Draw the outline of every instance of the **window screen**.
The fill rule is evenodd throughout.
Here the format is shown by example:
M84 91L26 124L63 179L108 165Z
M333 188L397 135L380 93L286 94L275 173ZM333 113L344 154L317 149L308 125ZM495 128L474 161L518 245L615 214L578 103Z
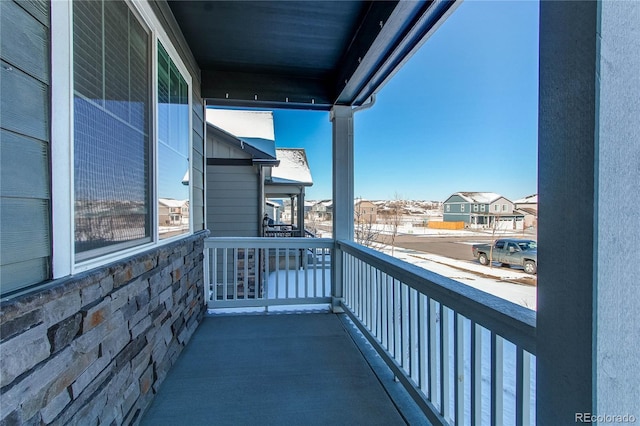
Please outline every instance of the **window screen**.
M79 1L73 3L74 87L74 148L75 244L76 260L81 260L151 240L150 119L150 36L123 1L104 1Z
M190 228L189 199L189 105L189 87L164 47L158 42L158 212L159 238L165 238L188 232Z

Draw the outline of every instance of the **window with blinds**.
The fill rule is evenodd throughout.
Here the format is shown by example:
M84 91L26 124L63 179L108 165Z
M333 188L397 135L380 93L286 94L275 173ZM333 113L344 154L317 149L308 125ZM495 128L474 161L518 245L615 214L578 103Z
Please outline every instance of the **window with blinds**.
M163 46L158 41L158 103L157 107L158 123L158 214L159 238L166 238L180 234L189 232L190 215L189 194L189 137L190 133L189 122L189 88L187 83Z
M80 261L152 240L151 175L151 124L150 34L123 1L106 0L102 1L79 1L73 3L74 137L74 194L75 258Z

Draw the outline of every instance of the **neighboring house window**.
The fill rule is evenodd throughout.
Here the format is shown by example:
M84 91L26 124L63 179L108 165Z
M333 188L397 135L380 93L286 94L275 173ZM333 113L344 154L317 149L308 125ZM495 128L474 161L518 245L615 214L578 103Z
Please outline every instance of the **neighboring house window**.
M478 212L478 205L476 204L473 205L473 210L474 212Z
M158 99L157 111L158 117L158 197L186 204L189 199L188 173L189 167L189 137L190 133L189 118L189 87L162 44L158 41L158 85L157 89ZM183 233L189 232L189 214L171 216L170 226L159 220L159 238L164 238ZM174 207L172 211L178 212L180 207Z
M480 206L480 210L481 212L485 212L485 205L483 204L481 205Z
M463 204L461 204L460 207L461 212L464 212L465 210L465 205Z
M446 212L450 212L450 205L446 205Z
M499 209L499 205L495 204L494 207L494 211L496 211L496 213Z
M506 211L507 210L507 206L508 205L504 204L502 206L502 211Z
M75 1L73 5L73 49L74 91L73 95L74 133L74 194L75 252L76 262L151 240L151 172L150 151L150 35L126 4L120 1Z

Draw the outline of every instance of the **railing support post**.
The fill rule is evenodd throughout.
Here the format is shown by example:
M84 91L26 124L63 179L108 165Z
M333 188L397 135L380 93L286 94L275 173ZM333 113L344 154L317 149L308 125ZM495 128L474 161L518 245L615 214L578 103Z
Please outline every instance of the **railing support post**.
M352 241L354 233L354 152L353 111L350 106L333 106L329 117L332 123L333 171L333 237L335 241L342 240ZM336 244L332 266L332 297L335 302L334 309L341 304L343 296L343 283L342 252Z

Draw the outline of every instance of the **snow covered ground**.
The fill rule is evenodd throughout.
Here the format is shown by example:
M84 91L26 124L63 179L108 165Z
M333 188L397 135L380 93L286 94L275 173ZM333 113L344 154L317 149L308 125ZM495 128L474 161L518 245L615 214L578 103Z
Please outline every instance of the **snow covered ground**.
M466 261L458 260L423 252L395 247L393 251L393 256L397 258L486 292L505 299L533 310L536 310L536 286L527 284L518 284L512 280L532 280L531 276L520 270L495 266L491 268L481 265L474 261ZM392 256L392 249L389 245L378 249Z
M537 307L537 294L534 277L520 270L512 268L502 268L496 264L491 268L481 265L475 260L462 261L424 252L396 247L392 250L390 245L378 245L372 248L439 274L533 310ZM411 223L405 223L398 227L397 234L409 234L414 236L435 237L469 237L469 242L460 244L474 244L473 237L486 237L492 235L491 231L461 229L459 230L432 229L423 227L413 227ZM531 235L523 236L521 231L514 233L500 232L493 237L497 238L504 237L527 238ZM388 234L392 231L388 224L374 224L374 231L383 234ZM324 232L322 237L331 237L330 233Z

